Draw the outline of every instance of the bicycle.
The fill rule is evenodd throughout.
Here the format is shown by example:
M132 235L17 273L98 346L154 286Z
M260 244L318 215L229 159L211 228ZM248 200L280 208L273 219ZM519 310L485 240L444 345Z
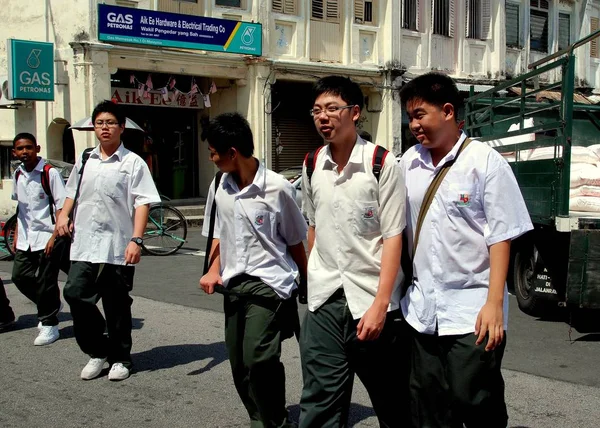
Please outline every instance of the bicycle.
M173 254L179 250L186 241L187 233L187 222L184 215L176 208L167 204L161 203L151 205L149 212L147 225L143 237L144 242L142 245L143 250L151 255L160 256L164 256Z
M3 251L7 252L13 257L15 253L14 248L15 235L17 224L17 214L12 215L5 223L2 229L2 232L4 240L4 246Z

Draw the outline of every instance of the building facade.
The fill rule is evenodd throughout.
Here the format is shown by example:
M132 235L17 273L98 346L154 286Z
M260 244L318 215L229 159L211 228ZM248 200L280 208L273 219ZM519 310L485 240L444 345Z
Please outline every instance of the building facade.
M600 1L568 0L171 0L32 0L26 3L0 0L0 40L11 38L52 42L55 49L55 98L53 102L25 102L0 98L0 212L11 212L10 154L12 139L17 132L32 132L39 140L44 157L72 162L77 154L96 143L92 132L68 129L72 124L91 115L95 103L110 98L123 105L128 116L146 131L126 131L124 139L128 146L146 159L161 193L176 200L203 197L216 170L208 160L206 143L202 141L202 128L211 117L224 112L239 111L249 119L256 141L255 155L276 171L300 165L305 154L322 143L308 113L311 106L310 86L317 78L331 74L347 75L361 84L366 104L358 126L372 134L374 142L400 154L403 141L408 141L407 128L395 91L407 80L430 70L439 70L457 78L463 91L473 84L481 91L498 81L526 71L527 65L600 28ZM133 9L141 9L262 24L262 54L258 56L173 47L99 41L98 3ZM577 74L582 84L594 89L600 84L600 57L596 42L579 48ZM6 45L0 42L0 81L8 68ZM548 76L549 81L561 76Z

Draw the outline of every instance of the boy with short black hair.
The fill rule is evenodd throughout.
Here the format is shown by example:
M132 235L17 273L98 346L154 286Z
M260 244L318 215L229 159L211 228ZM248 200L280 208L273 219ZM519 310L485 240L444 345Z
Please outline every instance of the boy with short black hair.
M312 162L307 155L302 177L303 207L309 221L308 308L301 330L300 346L304 383L300 404L301 409L300 426L304 428L346 427L355 373L366 387L381 428L403 426L408 416L406 347L402 343L401 315L399 310L401 274L400 263L402 234L405 224L405 189L403 180L392 156L385 156L377 163L379 148L357 135L356 123L360 118L364 96L358 84L343 76L327 76L316 82L313 89L314 104L310 112L317 130L327 144L315 154Z
M111 101L104 101L97 105L92 115L95 134L100 144L90 152L82 173L83 156L79 157L67 183L67 199L57 224L60 235L72 235L71 256L72 262L64 292L65 299L70 305L76 339L82 351L92 357L80 373L83 380L92 379L100 375L106 362L110 364L109 380L118 381L129 378L131 367L132 329L131 298L129 294L133 286L134 265L140 261L142 240L147 221L150 204L160 202L160 198L147 165L138 155L126 149L121 141L126 119L120 107ZM102 299L106 321L96 305ZM68 217L74 209L74 224Z
M215 286L224 285L231 294L225 294L225 339L236 389L250 417L252 427L291 427L285 406L285 371L280 359L282 342L298 320L295 292L296 286L295 279L299 273L301 284L306 282L306 256L303 241L306 236L306 223L295 201L293 187L284 177L267 169L253 156L254 146L252 133L248 122L239 113L225 113L211 120L204 134L208 142L210 158L224 175L215 191L215 181L211 184L206 205L208 209L216 199L216 212L209 212L204 223L203 234L208 237L210 217L215 216L214 239L210 253L205 255L211 262L208 272L200 280L200 286L208 295L214 292Z
M404 154L399 165L406 177L408 249L412 259L413 279L402 302L402 310L413 336L412 361L410 385L413 403L413 425L432 427L465 426L506 427L508 418L504 398L504 382L500 371L506 340L508 298L505 284L510 255L510 242L533 228L517 183L509 165L500 154L485 144L467 138L457 117L463 99L451 77L437 73L429 73L411 80L400 91L401 102L408 115L410 129L419 143ZM433 180L444 169L446 175L440 180ZM424 197L429 191L433 198Z
M60 269L60 260L59 253L63 248L54 248L58 233L54 225L53 213L59 215L65 200L65 187L60 173L53 167L45 171L46 161L39 156L40 148L34 136L29 133L21 133L16 135L13 141L13 156L22 162L14 174L12 199L17 201L17 214L16 248L12 274L12 281L21 292L37 305L39 322L38 333L33 345L48 345L59 339L58 316L60 308L60 290L58 284L58 276ZM48 179L49 195L43 184Z

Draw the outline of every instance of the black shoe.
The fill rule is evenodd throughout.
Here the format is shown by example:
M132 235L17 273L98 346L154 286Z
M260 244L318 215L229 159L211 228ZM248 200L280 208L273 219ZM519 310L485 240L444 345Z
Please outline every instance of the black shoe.
M15 322L15 318L14 314L11 314L10 316L5 319L0 320L0 331L5 330L12 326Z

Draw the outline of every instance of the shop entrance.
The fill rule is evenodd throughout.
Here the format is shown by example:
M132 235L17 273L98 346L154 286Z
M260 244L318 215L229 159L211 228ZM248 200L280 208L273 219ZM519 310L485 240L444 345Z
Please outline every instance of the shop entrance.
M199 196L198 181L198 132L197 127L198 119L196 110L161 107L153 107L122 105L126 115L145 130L146 134L132 130L126 130L123 136L123 140L126 147L142 157L148 165L160 194L172 199L187 199Z

